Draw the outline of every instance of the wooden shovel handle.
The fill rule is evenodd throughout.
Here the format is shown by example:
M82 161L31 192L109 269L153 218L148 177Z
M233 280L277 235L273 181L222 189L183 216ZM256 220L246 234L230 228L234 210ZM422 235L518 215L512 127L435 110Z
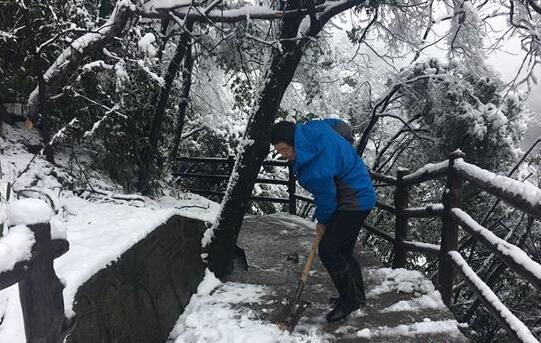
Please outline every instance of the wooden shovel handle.
M316 230L316 234L313 240L312 247L309 255L306 262L305 266L301 275L300 280L305 283L309 274L309 272L312 266L318 246L324 234L326 229L323 227L323 228Z

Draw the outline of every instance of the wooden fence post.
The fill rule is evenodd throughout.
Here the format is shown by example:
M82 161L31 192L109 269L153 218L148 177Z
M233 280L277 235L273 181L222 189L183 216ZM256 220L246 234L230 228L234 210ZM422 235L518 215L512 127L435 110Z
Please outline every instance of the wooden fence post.
M449 307L452 300L452 291L455 275L455 271L453 265L449 259L448 251L457 250L458 244L458 224L450 214L451 208L460 208L461 203L463 180L453 169L454 160L466 156L459 149L450 154L446 188L443 197L444 212L442 218L441 245L440 250L438 272L438 289L441 295L443 302Z
M65 335L64 329L65 320L63 296L62 292L64 287L56 275L53 266L54 258L66 251L58 251L58 247L54 246L51 237L51 228L49 223L26 225L34 233L35 243L32 249L32 257L30 269L26 277L19 282L19 291L27 343L61 343ZM57 241L66 243L63 239ZM68 250L64 246L62 250Z
M403 210L408 207L409 199L409 187L403 184L402 178L411 172L407 169L399 168L397 171L397 184L394 196L394 205L396 210L395 229L395 241L393 249L393 253L394 257L392 263L392 269L405 267L407 251L403 243L407 239L408 227L408 217L404 215Z
M289 175L288 183L289 205L289 213L295 215L296 215L296 196L295 198L296 190L296 182L293 168L290 164L288 167Z

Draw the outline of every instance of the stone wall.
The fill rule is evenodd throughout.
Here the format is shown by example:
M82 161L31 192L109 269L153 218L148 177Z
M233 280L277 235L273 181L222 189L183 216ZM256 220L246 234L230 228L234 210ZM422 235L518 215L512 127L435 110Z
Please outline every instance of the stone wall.
M123 254L120 259L96 274L80 287L75 298L76 326L66 342L87 343L124 342L128 343L147 342L165 342L179 316L183 311L204 275L204 266L200 256L201 252L200 243L205 227L203 222L178 216L174 216Z

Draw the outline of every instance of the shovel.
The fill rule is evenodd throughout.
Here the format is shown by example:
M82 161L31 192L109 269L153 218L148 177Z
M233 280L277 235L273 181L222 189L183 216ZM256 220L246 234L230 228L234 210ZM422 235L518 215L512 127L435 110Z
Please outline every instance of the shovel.
M318 246L325 231L325 229L316 230L316 234L313 241L310 253L307 259L296 290L293 297L287 297L285 300L286 302L281 309L277 310L271 319L271 322L278 325L281 329L285 330L292 331L298 322L300 318L310 303L306 301L301 301L300 298L305 286L316 252Z

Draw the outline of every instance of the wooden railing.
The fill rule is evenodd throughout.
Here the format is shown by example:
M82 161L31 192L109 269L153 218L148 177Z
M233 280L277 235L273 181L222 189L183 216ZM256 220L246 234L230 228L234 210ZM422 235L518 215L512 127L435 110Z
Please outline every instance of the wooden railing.
M533 218L541 219L541 190L513 179L495 174L468 163L464 162L462 153L458 151L451 154L449 161L428 165L412 173L402 169L398 170L395 184L394 205L378 202L377 207L390 213L395 216L395 237L366 223L362 225L369 231L390 242L393 246L393 268L405 267L407 252L412 251L438 256L438 283L437 287L441 294L443 302L449 306L452 300L452 291L455 279L455 272L458 272L490 313L510 334L517 342L539 342L526 326L507 309L493 292L468 265L458 250L459 227L469 234L473 236L504 263L511 271L529 281L536 289L541 291L541 265L527 256L525 252L518 247L498 237L475 221L461 207L462 191L464 180L495 196L509 205L524 212ZM408 208L409 188L440 177L446 177L446 185L441 204L435 204L419 208ZM409 217L440 217L442 222L441 229L440 245L408 241ZM376 181L384 178L373 175ZM385 182L393 183L387 176Z
M286 161L278 160L265 160L262 165L288 168L288 179L277 179L257 178L256 183L282 185L287 186L288 198L256 196L251 196L250 199L256 201L272 202L288 204L289 213L293 214L297 214L297 200L309 201L310 199L296 193L296 182L292 168ZM235 161L233 155L228 158L198 157L179 157L178 162L208 163L215 163L225 165L227 170L231 171ZM222 181L229 180L230 175L226 174L217 174L193 173L182 171L177 171L172 174L178 177L187 178L206 179L216 181ZM214 191L205 189L189 188L190 192L203 195L214 195L224 197L225 191Z
M51 228L50 223L40 223L31 225L26 225L34 235L35 241L32 247L32 256L30 260L16 263L12 270L0 273L0 290L7 288L18 283L21 306L26 337L26 341L30 343L61 343L71 328L71 322L66 319L64 313L64 304L62 291L64 287L56 275L53 266L54 260L68 251L69 243L63 239L51 239Z

